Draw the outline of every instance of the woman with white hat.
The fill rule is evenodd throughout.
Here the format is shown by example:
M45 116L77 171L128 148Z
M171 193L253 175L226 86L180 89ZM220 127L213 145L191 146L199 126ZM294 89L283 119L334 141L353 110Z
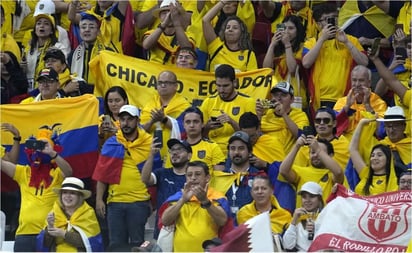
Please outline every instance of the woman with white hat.
M103 251L102 237L100 233L100 228L93 208L88 205L84 200L91 196L91 192L84 189L84 184L80 179L73 177L68 177L62 182L62 187L53 189L59 197L55 203L52 210L47 217L47 226L40 234L37 238L37 251L75 252L78 251L84 252L99 251Z
M307 251L312 242L315 230L314 223L316 218L324 205L322 195L322 189L320 185L314 182L307 182L303 184L298 194L301 195L302 201L302 207L295 209L293 216L292 221L290 225L286 231L283 237L283 245L285 249L290 250L294 249L298 251Z

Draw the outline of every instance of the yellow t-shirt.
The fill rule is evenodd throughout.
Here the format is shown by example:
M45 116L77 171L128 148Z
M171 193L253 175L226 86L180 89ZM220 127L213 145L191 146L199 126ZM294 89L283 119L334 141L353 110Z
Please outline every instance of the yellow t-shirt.
M350 80L350 74L354 61L349 49L344 44L339 42L335 38L324 42L314 63L311 68L312 72L311 77L315 87L315 92L319 92L317 96L319 97L321 101L335 101L344 96L347 84ZM304 42L304 52L310 50L315 47L317 39L315 38L311 38ZM347 35L348 39L358 50L362 52L363 48L355 37ZM315 105L316 109L320 106L319 105Z
M270 215L271 227L272 233L281 234L286 230L290 223L292 219L290 212L280 206L276 198L272 194L271 198L272 210L270 211ZM244 206L238 211L237 216L237 220L238 224L242 224L261 213L256 209L254 199L251 203Z
M228 64L232 66L237 72L243 72L257 69L257 62L255 54L252 50L244 50L232 51L228 49L222 40L217 36L208 46L209 61L211 59L209 66L209 71L214 72L217 67L222 64Z
M219 227L216 224L208 211L200 206L200 202L193 196L191 200L185 203L180 210L178 218L176 221L176 228L174 236L174 252L203 252L202 244L204 240L206 240L217 237ZM219 199L226 198L223 194L214 190L209 188L207 193L208 199L211 200L213 205L217 206L220 204L215 200Z
M161 63L159 64L174 66L175 64L176 53L180 47L179 43L175 34L171 35L167 35L163 32L157 40L157 45L152 48L148 51L148 60L154 62ZM193 38L192 35L186 32L185 34L194 48L195 42ZM149 30L144 35L145 37L153 34L155 30Z
M289 152L296 140L290 131L283 118L281 117L275 116L273 109L268 109L262 118L261 123L261 129L263 133L270 135L282 141L284 149L284 153L287 154ZM309 125L309 121L306 114L300 110L295 108L292 108L289 114L290 119L296 124L299 129L303 129L303 127Z
M208 166L210 171L213 171L213 166L216 165L220 164L224 164L226 158L223 153L219 145L207 139L202 139L197 143L191 146L192 150L192 154L191 161L197 161L199 160L205 162ZM167 158L165 162L166 162L165 168L169 168L172 167L170 160L170 153L168 153Z
M16 165L15 174L13 178L19 185L21 194L21 203L19 218L19 227L17 228L16 235L37 234L44 228L44 222L48 213L49 213L52 208L54 203L57 199L58 195L51 189L60 187L64 179L62 171L58 168L50 170L50 174L52 181L48 189L41 186L37 189L34 187L29 186L31 171L30 165Z
M255 113L255 100L249 96L239 93L233 100L229 101L224 101L217 95L212 96L205 99L201 105L200 109L203 113L204 122L207 122L212 116L216 117L221 114L221 111L223 111L231 117L234 121L238 122L241 115L246 112L251 112ZM225 156L227 155L227 147L228 141L230 137L235 131L229 123L225 123L222 127L209 131L209 137L212 141L217 143L220 147Z
M392 176L389 177L389 180L387 184L386 181L386 175L373 175L372 184L369 188L370 194L371 195L375 195L391 191L394 191L398 190L396 175ZM365 195L363 191L363 189L366 183L368 176L369 172L369 168L365 166L361 171L359 175L360 179L359 183L356 185L355 189L355 193L356 193L363 196Z
M182 114L184 110L191 106L186 98L181 95L177 93L174 96L167 106L167 107L163 108L165 116L169 116L176 119ZM159 95L156 93L152 100L147 104L144 107L141 114L141 124L144 124L151 120L151 112L154 108L158 110L162 108ZM163 141L164 145L160 151L160 154L163 161L166 157L168 152L166 143L170 139L171 135L171 129L165 127L162 123L162 129ZM153 134L155 130L155 123L152 127L149 132L149 133Z
M334 184L333 179L333 173L329 169L323 168L316 168L312 166L303 167L294 165L293 164L292 169L297 175L296 181L294 185L297 189L301 189L302 185L307 182L312 181L317 183L321 186L323 195L322 196L324 203L325 203L331 192L332 188ZM296 207L302 206L301 202L301 198L296 198Z
M333 158L340 166L342 168L346 168L350 155L349 152L349 142L346 137L345 138L342 134L341 136L335 138L330 141L334 149L334 153ZM309 151L310 153L309 146L304 146L302 147L301 147L297 155L296 156L294 164L300 166L309 166L310 164Z

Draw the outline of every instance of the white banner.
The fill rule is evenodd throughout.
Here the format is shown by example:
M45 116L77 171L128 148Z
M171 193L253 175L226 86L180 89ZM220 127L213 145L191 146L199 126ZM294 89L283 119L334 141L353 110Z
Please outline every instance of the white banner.
M330 250L336 250L348 252L405 252L408 244L411 239L412 192L408 191L400 191L392 192L366 197L360 196L347 189L339 184L338 191L330 197L329 202L319 215L315 225L316 229L315 237L309 251Z

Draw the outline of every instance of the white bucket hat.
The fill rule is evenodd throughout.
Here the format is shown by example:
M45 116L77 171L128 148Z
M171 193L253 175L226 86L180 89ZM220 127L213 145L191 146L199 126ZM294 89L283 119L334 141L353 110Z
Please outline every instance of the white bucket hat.
M62 184L61 188L54 188L53 191L58 194L60 194L61 190L66 190L79 192L83 194L84 199L86 199L90 197L91 196L91 192L89 190L85 190L84 187L84 183L80 179L73 177L68 177L66 178L65 178Z

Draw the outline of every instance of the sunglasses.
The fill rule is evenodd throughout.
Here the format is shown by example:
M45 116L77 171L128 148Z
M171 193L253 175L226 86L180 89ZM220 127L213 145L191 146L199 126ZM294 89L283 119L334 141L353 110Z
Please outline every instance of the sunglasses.
M317 124L322 124L323 121L323 124L328 124L333 120L329 118L315 118L314 122Z

